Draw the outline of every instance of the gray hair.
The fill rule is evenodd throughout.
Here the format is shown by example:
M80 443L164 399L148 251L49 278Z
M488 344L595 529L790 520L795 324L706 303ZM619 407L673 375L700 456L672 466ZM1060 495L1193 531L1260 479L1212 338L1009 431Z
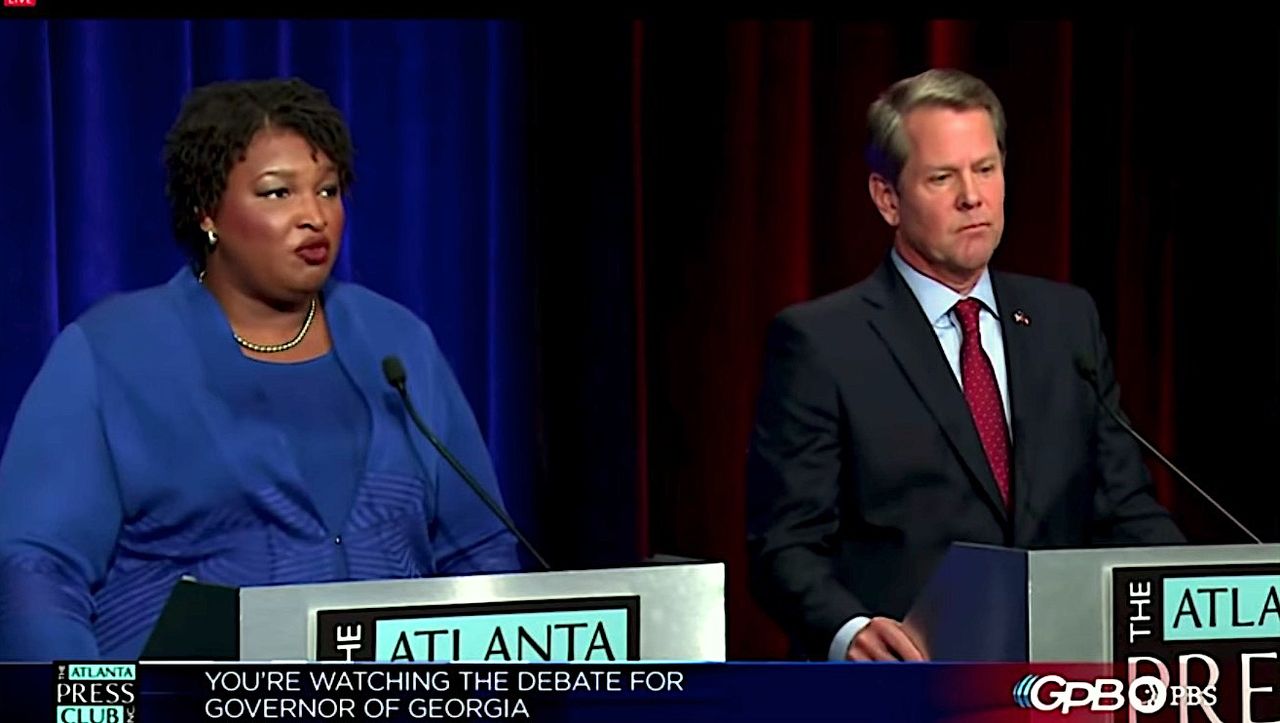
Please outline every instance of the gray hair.
M913 109L930 106L950 108L956 110L985 109L990 115L1002 159L1005 154L1006 121L1002 105L995 94L985 82L969 74L955 69L931 69L921 74L898 81L881 94L869 107L867 118L869 137L866 159L871 170L886 178L896 187L901 171L907 160L909 145L903 129L903 118Z

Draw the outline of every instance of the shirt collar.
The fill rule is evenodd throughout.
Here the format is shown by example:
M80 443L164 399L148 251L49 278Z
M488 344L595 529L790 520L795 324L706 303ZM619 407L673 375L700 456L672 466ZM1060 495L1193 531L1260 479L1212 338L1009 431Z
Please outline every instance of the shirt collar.
M950 323L950 312L956 303L965 298L977 298L990 313L998 318L994 292L988 269L984 269L977 283L967 296L961 295L942 283L923 274L906 262L894 247L890 253L892 261L919 303L931 325L944 325Z

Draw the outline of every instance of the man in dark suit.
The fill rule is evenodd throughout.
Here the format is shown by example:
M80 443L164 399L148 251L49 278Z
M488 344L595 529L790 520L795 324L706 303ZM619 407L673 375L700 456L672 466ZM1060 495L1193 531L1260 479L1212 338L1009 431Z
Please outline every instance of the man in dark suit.
M877 271L853 287L783 310L769 327L764 378L748 460L748 528L752 586L758 599L811 658L865 660L921 659L922 651L899 623L950 543L962 541L1023 548L1051 548L1182 543L1184 538L1156 499L1137 444L1104 412L1077 367L1093 368L1104 397L1117 409L1119 394L1094 302L1085 291L1065 284L987 269L1003 230L1005 119L999 100L983 82L962 72L935 70L898 82L869 108L869 191L878 211L894 230L893 247Z

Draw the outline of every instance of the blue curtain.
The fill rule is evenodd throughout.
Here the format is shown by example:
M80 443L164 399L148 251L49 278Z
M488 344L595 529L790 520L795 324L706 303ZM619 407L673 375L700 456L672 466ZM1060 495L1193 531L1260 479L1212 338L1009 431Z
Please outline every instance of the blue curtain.
M350 121L356 149L356 181L348 202L344 250L334 273L402 302L431 325L481 424L513 517L527 529L535 526L531 510L535 452L533 282L527 250L523 47L519 26L497 21L176 21L0 22L0 196L0 442L4 443L20 400L59 330L106 295L163 282L185 261L171 238L163 187L162 140L188 90L214 80L295 75L325 90Z

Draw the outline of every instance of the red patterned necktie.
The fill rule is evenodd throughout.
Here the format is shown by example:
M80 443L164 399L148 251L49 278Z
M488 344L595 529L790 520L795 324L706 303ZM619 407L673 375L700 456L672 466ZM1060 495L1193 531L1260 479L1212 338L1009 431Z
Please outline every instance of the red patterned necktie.
M1008 508L1010 497L1009 439L1002 400L992 364L982 347L979 326L979 315L982 305L977 299L968 298L957 302L954 308L963 333L960 355L962 384L965 397L988 461L1005 504Z

